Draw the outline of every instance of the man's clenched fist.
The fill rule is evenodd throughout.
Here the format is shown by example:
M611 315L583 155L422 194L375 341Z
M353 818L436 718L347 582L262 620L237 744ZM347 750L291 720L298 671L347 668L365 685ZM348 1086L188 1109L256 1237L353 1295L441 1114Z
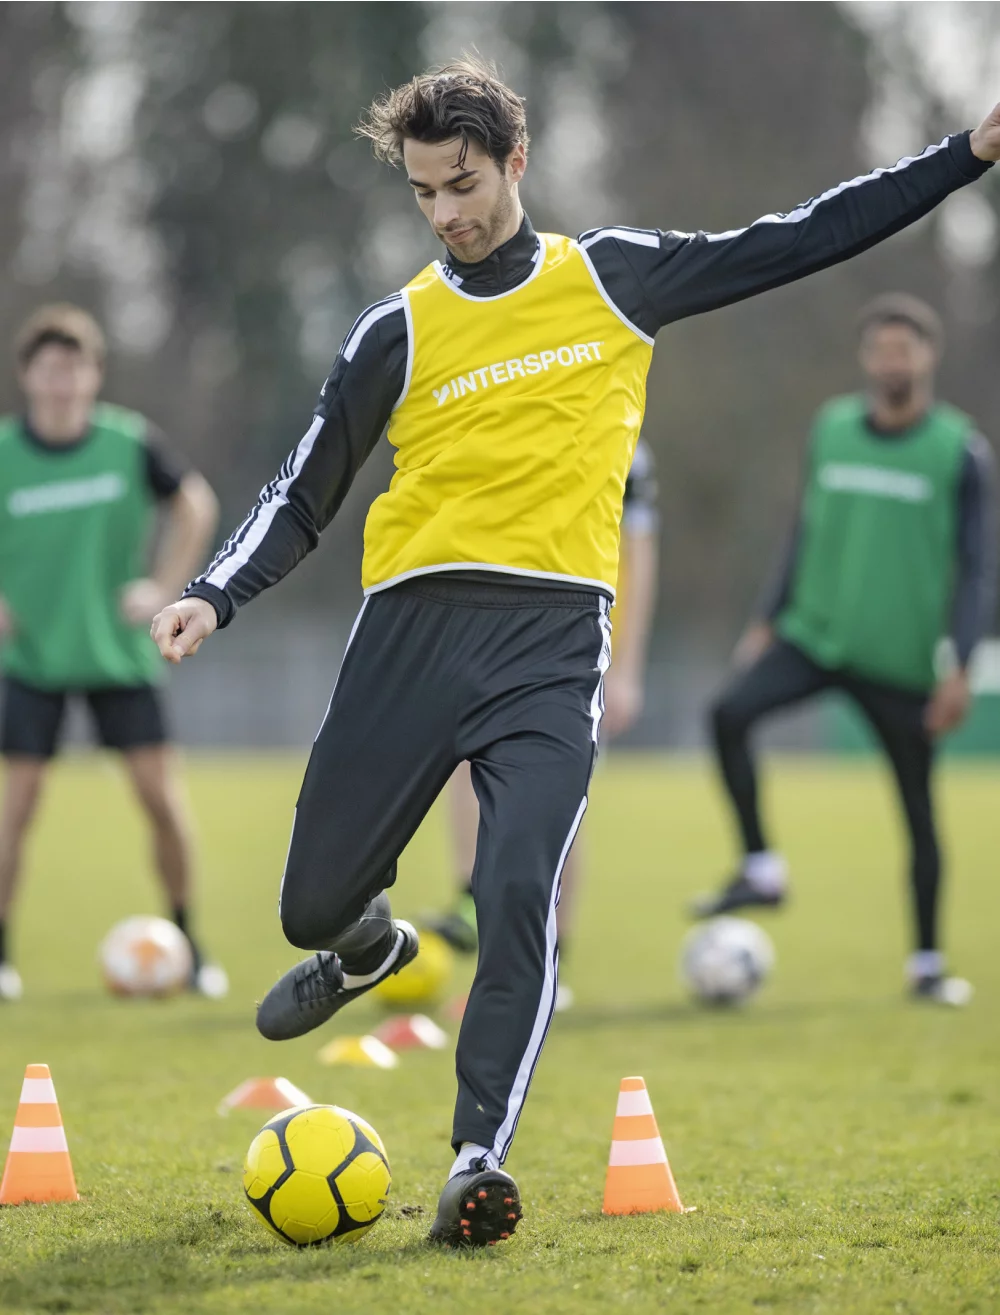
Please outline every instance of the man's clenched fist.
M998 104L975 130L970 134L970 146L974 154L981 160L995 162L1000 159L1000 104Z
M164 659L177 664L185 657L194 655L205 638L216 630L218 623L216 611L210 603L198 598L190 598L168 605L153 620L150 632Z

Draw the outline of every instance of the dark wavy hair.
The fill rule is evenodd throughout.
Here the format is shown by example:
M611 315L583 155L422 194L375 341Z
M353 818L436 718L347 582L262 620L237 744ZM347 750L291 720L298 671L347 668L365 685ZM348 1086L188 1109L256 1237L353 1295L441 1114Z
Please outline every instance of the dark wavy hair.
M939 352L943 345L943 327L939 316L927 303L907 293L891 292L878 296L865 305L858 317L858 331L862 337L869 328L890 324L904 324L931 344Z
M404 139L438 143L459 139L462 143L459 163L463 168L470 141L483 148L502 171L511 151L519 144L527 148L529 143L523 99L502 81L495 66L472 55L423 74L375 99L355 129L357 136L370 140L374 154L380 160L397 166L401 162Z

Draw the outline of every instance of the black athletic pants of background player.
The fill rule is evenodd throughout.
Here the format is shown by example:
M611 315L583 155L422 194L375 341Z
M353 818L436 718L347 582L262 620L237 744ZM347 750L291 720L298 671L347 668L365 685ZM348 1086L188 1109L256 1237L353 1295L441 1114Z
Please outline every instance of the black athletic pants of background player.
M602 675L610 660L609 602L597 593L426 577L369 596L359 617L301 788L282 886L280 916L287 939L302 949L331 949L377 893L394 884L397 859L458 764L468 759L481 811L472 884L477 910L480 958L462 1023L456 1055L458 1089L452 1144L470 1141L493 1149L501 1163L507 1153L553 1010L557 976L556 911L562 867L585 810L602 706Z
M756 773L749 746L749 732L757 721L776 709L798 703L830 688L847 694L863 711L886 751L894 771L911 841L911 876L918 946L922 950L937 949L937 910L941 864L932 805L931 784L934 744L923 723L928 696L842 672L824 669L788 641L778 640L751 666L738 673L713 706L711 716L718 762L738 819L746 853L768 849L760 822Z

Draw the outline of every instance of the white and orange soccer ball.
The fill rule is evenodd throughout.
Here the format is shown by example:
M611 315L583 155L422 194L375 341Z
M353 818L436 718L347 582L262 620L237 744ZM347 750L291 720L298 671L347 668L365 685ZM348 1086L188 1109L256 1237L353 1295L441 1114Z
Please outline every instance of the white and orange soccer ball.
M99 958L105 983L115 995L140 997L159 997L171 995L185 988L190 982L193 969L192 952L187 938L177 926L163 918L137 915L116 924L105 937L99 949Z

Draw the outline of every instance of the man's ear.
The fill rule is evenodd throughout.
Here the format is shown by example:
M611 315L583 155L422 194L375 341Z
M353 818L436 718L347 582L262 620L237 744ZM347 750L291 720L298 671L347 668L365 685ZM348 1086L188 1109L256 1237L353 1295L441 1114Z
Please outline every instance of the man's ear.
M525 148L523 143L518 143L511 152L507 161L507 167L510 179L515 184L519 182L525 173L527 161Z

